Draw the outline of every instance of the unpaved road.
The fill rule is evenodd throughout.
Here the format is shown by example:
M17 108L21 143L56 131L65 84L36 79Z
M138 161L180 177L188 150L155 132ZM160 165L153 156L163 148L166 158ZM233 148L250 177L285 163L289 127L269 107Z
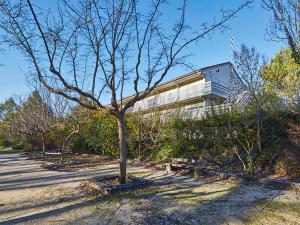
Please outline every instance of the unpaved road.
M300 193L295 190L280 190L254 185L248 185L225 181L209 180L200 180L139 167L129 167L129 173L155 180L165 185L154 186L141 190L118 194L111 197L104 196L86 197L81 193L80 186L82 180L92 176L107 175L117 172L117 165L105 165L76 172L60 172L44 170L40 166L42 162L28 160L17 154L0 155L0 224L101 224L224 224L300 224Z

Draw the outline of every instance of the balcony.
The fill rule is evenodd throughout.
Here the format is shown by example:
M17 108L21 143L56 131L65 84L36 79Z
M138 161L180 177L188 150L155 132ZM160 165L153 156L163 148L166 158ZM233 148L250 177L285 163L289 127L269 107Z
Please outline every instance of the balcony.
M205 83L205 87L206 93L207 95L218 96L223 98L227 98L230 92L230 90L229 88L215 82L210 81Z
M190 100L207 96L214 97L218 97L227 98L230 90L226 87L222 85L211 81L195 85L179 87L179 88L164 92L158 94L154 96L150 96L136 103L130 110L131 111L135 112L135 111L151 109L151 108L160 107L177 103L184 102Z

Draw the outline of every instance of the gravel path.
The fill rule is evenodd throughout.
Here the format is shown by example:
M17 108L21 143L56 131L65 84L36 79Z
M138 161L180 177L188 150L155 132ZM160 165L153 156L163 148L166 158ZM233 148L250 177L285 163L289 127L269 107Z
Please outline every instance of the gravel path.
M300 224L300 193L294 190L282 190L272 189L260 186L240 184L235 182L211 180L197 180L189 177L176 175L139 167L129 167L129 173L155 180L160 185L126 193L117 194L111 197L104 196L86 197L80 192L80 185L82 181L92 176L108 175L117 172L117 165L105 165L95 168L82 170L77 172L60 172L44 170L40 167L42 162L29 160L17 154L0 155L0 224L101 224L236 224Z

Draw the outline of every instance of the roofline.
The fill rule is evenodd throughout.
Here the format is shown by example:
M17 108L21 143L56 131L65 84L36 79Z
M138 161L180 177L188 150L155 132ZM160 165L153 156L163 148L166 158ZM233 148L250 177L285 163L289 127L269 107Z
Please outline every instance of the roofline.
M216 64L209 66L204 67L199 70L204 70L210 68L224 65L229 64L229 65L233 65L230 61L226 61L226 62Z

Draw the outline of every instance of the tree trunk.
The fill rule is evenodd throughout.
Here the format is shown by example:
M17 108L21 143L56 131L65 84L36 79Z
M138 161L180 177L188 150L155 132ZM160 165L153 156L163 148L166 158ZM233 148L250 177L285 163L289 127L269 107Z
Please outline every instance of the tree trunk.
M68 140L65 139L63 142L61 149L61 157L60 164L63 164L64 162L64 150Z
M33 154L33 147L32 138L31 134L28 134L28 139L30 147L31 157Z
M258 152L262 152L261 136L261 122L259 118L256 120L257 132L256 131L257 140L257 144Z
M61 148L61 159L60 163L63 164L64 162L64 157L65 149L67 145L69 142L69 141L73 135L79 132L79 126L75 129L77 130L72 131L64 140Z
M43 133L42 134L42 148L44 158L45 156L45 150L46 152L45 145L45 137Z
M120 183L126 183L126 173L127 161L127 157L126 138L126 133L125 120L125 116L126 115L122 114L117 118L118 124L119 141L120 153L119 173L120 179Z
M244 172L246 172L247 171L247 167L244 161L240 155L237 148L238 147L234 147L234 149L235 153L241 162L243 166Z

